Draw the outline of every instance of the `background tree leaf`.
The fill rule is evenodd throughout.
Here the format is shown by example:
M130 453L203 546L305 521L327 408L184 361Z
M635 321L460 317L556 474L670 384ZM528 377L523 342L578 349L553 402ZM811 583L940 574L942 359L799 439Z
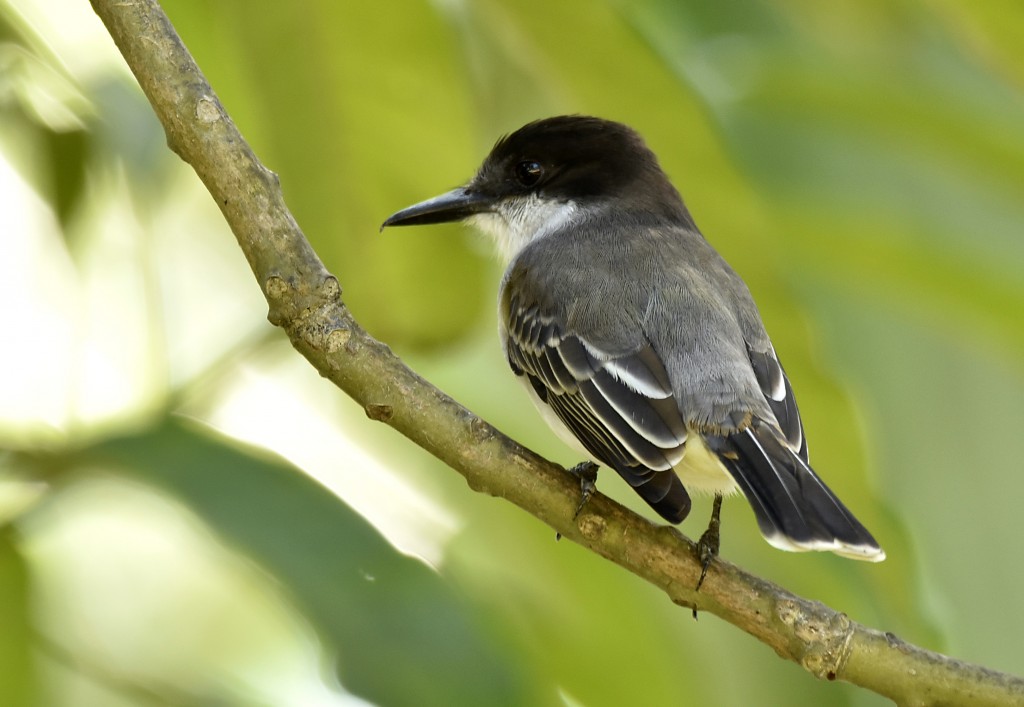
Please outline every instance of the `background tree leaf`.
M163 425L137 435L105 441L80 455L79 463L119 470L173 494L198 513L222 539L254 559L286 585L292 598L317 627L337 658L338 675L349 690L379 704L533 704L527 679L496 636L481 625L472 602L418 560L402 555L361 517L310 477L266 455L256 455L183 421L168 419Z
M29 616L31 591L28 567L12 538L13 528L9 526L0 527L0 624L3 628L0 635L0 702L11 705L31 705L36 703L38 682L32 648L32 630Z

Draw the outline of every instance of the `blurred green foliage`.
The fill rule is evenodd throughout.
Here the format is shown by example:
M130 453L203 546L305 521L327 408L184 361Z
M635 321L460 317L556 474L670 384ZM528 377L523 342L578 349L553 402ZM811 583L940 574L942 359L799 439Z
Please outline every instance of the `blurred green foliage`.
M1024 448L1024 6L1010 1L968 4L944 0L777 1L625 0L502 3L497 0L266 3L176 0L165 8L236 122L281 183L299 223L333 272L357 318L436 384L522 442L563 463L578 462L545 429L503 363L493 331L497 270L486 245L455 227L377 234L386 214L464 181L499 135L545 114L588 113L625 121L645 134L708 237L750 284L800 398L815 466L883 544L890 558L880 566L775 551L762 542L744 502L726 504L724 557L906 640L1009 672L1024 673L1020 499ZM362 415L283 346L225 225L192 173L166 149L159 126L84 0L0 0L0 298L8 328L0 362L0 667L0 705L271 704L880 704L882 700L847 685L821 683L710 615L696 623L657 592L504 504L466 491L462 480ZM606 474L600 489L638 508L630 491ZM710 504L699 502L683 532L700 533ZM163 551L151 536L190 539ZM142 615L161 618L157 637Z
M248 555L275 576L286 578L292 599L323 633L326 640L338 649L338 673L348 688L386 704L485 704L502 698L521 705L536 702L525 690L519 667L492 644L493 636L474 627L476 613L465 598L422 563L397 552L371 525L314 481L288 465L256 457L204 429L169 420L162 426L131 437L105 440L71 462L131 471L133 477L178 496L197 512L222 539ZM380 669L385 655L389 669Z

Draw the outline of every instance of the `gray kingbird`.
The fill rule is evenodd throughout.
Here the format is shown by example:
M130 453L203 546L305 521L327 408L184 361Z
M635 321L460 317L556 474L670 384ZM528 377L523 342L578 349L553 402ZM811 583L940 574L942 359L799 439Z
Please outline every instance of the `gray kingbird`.
M473 178L463 186L395 213L381 227L467 220L493 236L507 265L499 291L500 338L511 370L522 380L541 413L560 436L597 463L613 468L664 520L679 524L691 511L690 491L715 495L712 523L700 542L704 570L718 547L718 516L722 496L741 491L751 505L764 538L775 547L791 551L828 550L857 560L882 561L886 555L872 536L809 466L807 445L794 394L745 283L702 236L683 201L640 136L626 125L592 117L562 116L532 122L498 141Z

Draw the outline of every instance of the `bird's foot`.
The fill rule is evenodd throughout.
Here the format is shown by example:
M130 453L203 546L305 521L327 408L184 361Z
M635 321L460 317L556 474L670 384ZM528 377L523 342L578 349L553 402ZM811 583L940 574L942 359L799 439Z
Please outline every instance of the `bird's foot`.
M592 462L586 461L578 464L568 469L569 473L577 477L580 481L581 497L573 516L574 521L578 518L584 506L596 490L596 484L597 474L599 466ZM561 533L556 533L556 540L561 540Z
M568 471L580 480L581 496L573 517L574 521L579 516L583 508L596 490L596 483L599 466L595 462L585 461L571 467Z
M713 558L719 554L720 544L720 516L722 500L721 494L715 496L711 519L708 527L699 539L696 545L697 553L697 558L701 564L701 574L694 590L698 593L704 581L710 564ZM697 614L696 608L693 608L693 616L696 620Z
M716 495L714 501L712 515L707 529L697 542L697 553L698 559L701 563L702 569L695 591L699 591L705 579L709 565L714 557L718 555L720 547L720 516L722 501L722 495Z

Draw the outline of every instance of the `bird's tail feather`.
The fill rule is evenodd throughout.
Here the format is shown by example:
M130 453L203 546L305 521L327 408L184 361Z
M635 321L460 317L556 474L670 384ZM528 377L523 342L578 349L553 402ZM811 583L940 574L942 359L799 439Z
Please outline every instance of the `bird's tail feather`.
M766 540L775 547L792 551L829 550L846 557L871 561L881 561L886 557L875 539L803 460L768 423L755 419L752 424L737 432L720 436L708 435L706 439L740 487L753 509L760 529Z

